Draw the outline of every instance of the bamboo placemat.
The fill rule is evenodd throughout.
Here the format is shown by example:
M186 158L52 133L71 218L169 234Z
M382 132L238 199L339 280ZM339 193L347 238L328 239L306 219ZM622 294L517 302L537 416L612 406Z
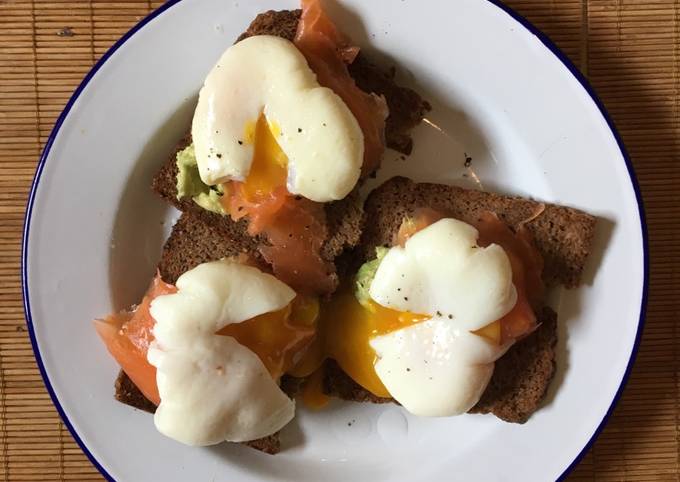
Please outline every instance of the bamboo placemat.
M602 435L571 477L575 480L651 480L680 481L680 221L680 4L679 0L513 0L506 2L548 34L590 79L618 125L637 170L646 205L651 243L651 286L647 325L635 369L619 406ZM152 1L0 0L0 480L101 480L99 476L69 435L47 396L30 347L23 316L19 274L20 241L26 199L36 162L57 115L80 80L109 46L143 16L164 2Z

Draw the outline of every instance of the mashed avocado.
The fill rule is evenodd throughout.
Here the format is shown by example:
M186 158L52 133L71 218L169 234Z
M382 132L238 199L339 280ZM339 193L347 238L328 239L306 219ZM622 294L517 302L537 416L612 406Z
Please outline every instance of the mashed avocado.
M359 303L366 308L371 309L369 302L370 300L369 289L381 262L389 250L390 249L380 246L376 248L376 259L365 263L361 266L355 278L355 287L354 294Z
M187 148L177 153L176 162L178 168L177 181L177 198L180 199L187 197L191 197L196 204L209 211L219 214L224 215L225 213L220 201L223 194L223 189L221 185L211 187L202 182L200 177L195 154L194 145L190 144Z

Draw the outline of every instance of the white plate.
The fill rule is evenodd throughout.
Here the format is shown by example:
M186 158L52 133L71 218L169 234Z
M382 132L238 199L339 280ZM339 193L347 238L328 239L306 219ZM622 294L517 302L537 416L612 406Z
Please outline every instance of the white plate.
M561 476L583 452L611 410L630 367L640 329L644 303L646 263L643 222L631 168L613 128L583 80L551 44L522 19L488 1L468 0L430 2L377 0L348 0L330 9L340 24L360 44L396 61L407 83L412 84L435 105L430 120L445 132L425 124L416 130L416 151L408 162L388 152L381 177L401 171L418 179L468 184L476 175L486 188L520 194L582 208L600 217L595 250L588 263L584 288L563 293L559 302L560 334L559 371L544 405L525 425L506 424L491 416L465 416L448 419L419 419L404 414L398 407L337 403L326 412L301 414L283 433L284 451L275 458L229 443L212 449L189 449L157 434L150 416L114 402L112 382L118 370L97 337L89 320L138 300L150 278L172 214L148 189L150 178L188 125L193 99L211 65L259 11L296 7L291 0L187 0L167 3L117 43L86 78L61 115L41 159L30 199L24 239L23 276L26 314L38 363L57 408L83 449L107 476L120 480L215 480L244 481L268 479L305 481L384 480L549 480ZM469 173L462 167L465 152L473 158Z

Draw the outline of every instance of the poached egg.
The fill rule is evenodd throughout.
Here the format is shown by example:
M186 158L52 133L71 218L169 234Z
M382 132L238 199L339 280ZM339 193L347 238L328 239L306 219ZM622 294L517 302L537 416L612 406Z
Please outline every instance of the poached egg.
M272 360L285 358L285 348L290 345L293 328L290 324L280 325L278 318L297 318L304 329L316 315L304 317L308 311L297 309L295 292L273 276L231 260L225 259L202 264L180 276L176 283L177 293L157 297L152 301L150 312L156 322L153 329L155 340L148 349L147 360L157 369L156 380L161 401L154 417L155 426L163 434L185 444L200 446L229 441L237 442L258 439L278 431L292 419L296 404L278 388L277 380L285 368ZM254 337L259 339L259 345L248 343Z
M292 42L278 37L262 35L245 39L228 48L208 75L201 90L192 125L192 134L200 177L204 183L211 186L228 181L254 182L268 185L282 177L289 192L317 202L328 202L344 198L354 187L360 175L364 152L364 137L357 120L342 99L330 89L320 85L305 58Z
M323 357L333 358L350 377L377 396L395 398L408 412L423 416L449 416L464 413L476 404L491 378L495 362L512 345L512 341L501 342L499 320L512 310L517 300L517 292L513 283L511 263L504 249L494 243L484 248L477 245L478 231L470 225L460 221L444 218L417 232L401 246L391 247L381 259L368 289L370 299L361 304L350 290L339 294L323 310L324 342L316 361L297 368L302 372L312 370Z
M376 352L375 371L391 395L411 413L426 416L448 416L464 413L476 404L491 378L496 361L510 346L500 346L474 332L488 326L508 313L516 303L517 295L512 279L512 268L506 252L495 243L483 249L477 245L478 231L470 225L454 219L442 219L412 236L403 246L392 247L382 260L369 289L370 297L380 305L399 311L430 315L428 320L371 338L370 345Z

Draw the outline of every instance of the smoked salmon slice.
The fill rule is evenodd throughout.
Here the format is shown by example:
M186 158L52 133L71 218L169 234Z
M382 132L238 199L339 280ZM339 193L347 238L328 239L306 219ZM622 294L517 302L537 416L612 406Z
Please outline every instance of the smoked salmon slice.
M156 382L156 368L148 362L146 356L150 343L155 339L152 332L155 322L150 313L151 302L158 296L175 293L177 289L173 286L162 281L158 273L142 301L139 305L130 311L125 311L111 315L102 320L95 320L94 324L97 332L106 345L107 349L128 376L149 401L157 405L161 402Z
M298 49L303 53L321 85L331 89L342 98L356 118L364 134L365 147L362 175L368 175L378 168L385 149L385 122L388 115L388 108L384 98L365 92L358 87L348 71L347 64L352 63L359 51L358 47L352 46L348 39L337 28L322 8L320 0L301 0L302 12L294 42Z

